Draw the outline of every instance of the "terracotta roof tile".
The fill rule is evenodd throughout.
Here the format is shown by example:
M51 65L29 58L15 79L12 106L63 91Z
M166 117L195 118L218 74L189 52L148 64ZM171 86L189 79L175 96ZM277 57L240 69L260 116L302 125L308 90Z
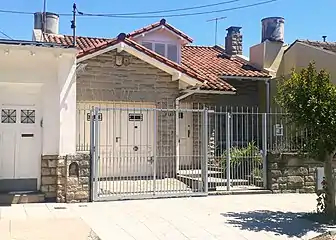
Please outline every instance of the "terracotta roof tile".
M87 37L77 36L76 39L76 45L80 52L79 51L78 57L80 57L84 54L86 54L100 47L101 47L114 40L114 39L101 38L91 37ZM73 45L73 36L62 35L48 34L44 34L46 41L51 42L53 42L65 45Z
M182 65L191 69L207 77L211 81L220 81L220 76L228 76L251 77L270 77L267 73L261 71L249 65L244 61L238 58L231 58L224 53L224 50L217 46L213 47L199 46L184 46L182 49Z
M325 50L331 51L336 53L336 42L326 42L320 41L304 40L297 40L297 42L301 42L306 44L309 45L316 47L321 48Z
M156 28L160 26L164 26L169 29L169 30L182 37L191 43L193 42L193 39L178 29L167 23L165 19L161 19L160 21L142 28L134 31L128 34L127 37L134 37L149 31Z

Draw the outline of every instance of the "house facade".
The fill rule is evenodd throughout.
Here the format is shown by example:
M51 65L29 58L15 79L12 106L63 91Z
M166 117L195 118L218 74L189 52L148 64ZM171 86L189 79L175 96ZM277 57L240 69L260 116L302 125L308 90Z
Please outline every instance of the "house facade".
M43 177L45 159L55 158L76 152L75 126L76 122L76 85L75 78L77 50L68 46L63 46L58 44L27 41L5 40L0 40L0 83L1 87L0 102L1 112L0 135L0 192L36 192L42 190L49 179Z
M76 84L77 104L77 151L90 151L90 116L92 107L98 107L99 135L99 143L102 159L99 167L100 177L152 177L155 171L156 177L176 176L178 170L191 168L198 169L204 154L204 141L202 137L207 131L204 127L212 124L218 140L225 135L224 124L225 114L209 116L209 125L204 122L205 109L214 112L236 111L242 107L252 107L256 109L265 102L260 91L264 91L264 86L271 76L267 72L251 65L242 54L242 35L239 27L228 27L224 48L217 46L192 46L193 39L167 22L165 19L130 33L121 33L115 38L104 38L76 36L75 42L73 37L60 34L56 28L50 28L45 34L38 26L34 30L33 39L68 45L76 44L78 50L77 61L79 65ZM240 123L242 118L238 114L235 122ZM157 156L155 168L153 164L153 156ZM131 163L125 162L131 157ZM223 125L219 132L219 125Z

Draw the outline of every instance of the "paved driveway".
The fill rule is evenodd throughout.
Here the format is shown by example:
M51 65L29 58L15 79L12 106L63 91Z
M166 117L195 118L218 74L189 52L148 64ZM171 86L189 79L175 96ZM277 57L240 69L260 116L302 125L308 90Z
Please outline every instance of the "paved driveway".
M72 219L83 220L90 229L97 233L102 240L115 239L149 240L154 239L170 239L174 240L185 239L202 239L206 240L217 239L249 240L274 239L308 239L315 236L320 232L327 231L326 227L311 222L301 217L304 213L315 211L315 194L289 194L273 195L237 195L166 199L142 200L80 204L60 204L24 205L7 208L0 208L0 223L9 219L16 219L19 215L23 219L44 219ZM31 208L36 205L36 211L26 209ZM71 226L71 222L65 222L65 226ZM4 230L0 227L1 235ZM82 240L90 239L86 237Z

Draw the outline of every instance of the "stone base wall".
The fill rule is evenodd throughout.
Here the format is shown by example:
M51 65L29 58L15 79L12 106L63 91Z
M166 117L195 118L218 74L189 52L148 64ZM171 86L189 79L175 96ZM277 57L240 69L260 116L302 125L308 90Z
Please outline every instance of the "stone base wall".
M274 154L268 153L268 189L272 190L275 193L292 193L296 192L303 193L314 193L316 184L316 167L323 167L323 164L324 163L301 157L296 154Z
M43 155L41 161L41 186L40 191L44 193L46 201L50 201L52 202L56 201L57 181L57 174L56 170L58 163L58 155Z
M66 202L72 203L77 202L85 202L89 201L90 189L90 154L76 154L74 155L68 155L64 157L55 155L48 155L42 156L41 171L41 190L45 195L46 201L59 202L63 203Z

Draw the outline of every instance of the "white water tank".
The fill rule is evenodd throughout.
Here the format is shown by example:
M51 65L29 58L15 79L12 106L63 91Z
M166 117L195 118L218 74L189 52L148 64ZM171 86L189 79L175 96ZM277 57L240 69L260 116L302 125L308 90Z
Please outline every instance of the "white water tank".
M262 24L262 33L261 42L263 42L267 40L275 42L284 42L284 25L285 19L281 17L269 17L261 20Z
M34 14L34 29L39 29L46 33L57 34L59 33L59 15L55 13L47 12L46 13L46 25L44 29L43 24L43 15L45 15L41 12L37 12L35 13Z

